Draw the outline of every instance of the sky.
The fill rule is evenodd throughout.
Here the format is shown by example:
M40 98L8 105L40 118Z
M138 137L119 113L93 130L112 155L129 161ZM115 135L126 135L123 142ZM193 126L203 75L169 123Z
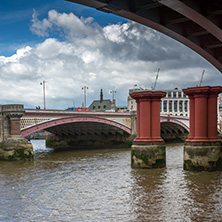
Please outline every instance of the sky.
M46 109L65 109L72 106L81 107L84 100L84 86L89 87L86 91L86 104L87 108L94 100L100 100L100 90L103 89L104 99L112 99L111 91L115 90L116 106L126 106L129 89L137 87L150 89L154 84L158 69L160 69L156 89L158 90L193 87L199 84L203 70L205 70L202 85L221 85L222 79L221 73L203 58L193 51L176 41L152 29L129 20L84 6L61 0L9 0L0 2L0 104L24 104L25 108L43 107L43 87L40 83L46 80Z

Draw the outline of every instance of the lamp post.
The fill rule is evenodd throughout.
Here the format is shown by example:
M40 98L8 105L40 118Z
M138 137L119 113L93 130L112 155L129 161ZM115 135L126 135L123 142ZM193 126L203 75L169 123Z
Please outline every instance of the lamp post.
M46 81L42 80L44 81L39 84L42 85L43 85L43 95L44 107L44 111L46 109L46 105L45 96L45 85Z
M114 110L115 110L115 105L114 94L117 92L115 90L111 90L110 92L112 95L112 102L111 109Z
M114 93L116 93L116 91L115 90L111 90L110 92L112 95L112 101L114 101Z
M82 108L86 108L86 89L87 89L89 88L85 86L81 88L83 89L81 90L84 90L84 107Z

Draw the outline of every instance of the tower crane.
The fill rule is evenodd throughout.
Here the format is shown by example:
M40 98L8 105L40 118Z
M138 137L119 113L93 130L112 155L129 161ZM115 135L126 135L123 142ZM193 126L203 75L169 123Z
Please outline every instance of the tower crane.
M201 77L200 84L199 82L199 87L201 87L202 83L205 70L203 70Z
M155 90L157 82L160 69L161 68L158 68L155 81L153 86L150 87L152 88L150 89Z

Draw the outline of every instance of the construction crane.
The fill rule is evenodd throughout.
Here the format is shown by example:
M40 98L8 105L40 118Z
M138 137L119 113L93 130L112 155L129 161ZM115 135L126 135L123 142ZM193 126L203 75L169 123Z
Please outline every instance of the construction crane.
M150 89L155 90L157 82L160 69L161 68L158 68L155 81L153 86L150 87L152 88Z
M199 87L201 87L202 83L205 70L203 70L201 77L200 84L199 82Z

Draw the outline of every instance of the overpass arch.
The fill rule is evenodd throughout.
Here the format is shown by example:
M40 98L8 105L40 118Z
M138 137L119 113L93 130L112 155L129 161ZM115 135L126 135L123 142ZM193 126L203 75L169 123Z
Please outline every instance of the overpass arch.
M114 121L108 119L96 117L65 117L63 118L50 120L39 124L28 127L21 130L21 136L25 138L26 137L30 136L30 135L40 131L45 130L55 134L66 135L79 135L84 134L86 135L91 133L94 132L98 134L115 134L116 132L122 135L125 133L129 135L131 135L131 129L128 127L124 125Z
M111 13L132 20L156 30L180 42L196 52L217 68L222 73L222 31L221 27L222 13L222 9L221 0L202 1L196 0L188 1L190 0L146 0L148 1L140 0L111 0L107 1L101 0L67 0L69 1L95 8L104 12Z
M189 131L189 127L182 122L179 121L175 119L161 119L161 135L164 140L171 139L173 139L178 138L183 139L187 138Z
M188 132L190 131L189 127L187 125L180 121L176 119L168 118L161 118L160 122L162 127L162 125L166 125L170 123L170 125L174 125L176 127L181 130L186 130Z

